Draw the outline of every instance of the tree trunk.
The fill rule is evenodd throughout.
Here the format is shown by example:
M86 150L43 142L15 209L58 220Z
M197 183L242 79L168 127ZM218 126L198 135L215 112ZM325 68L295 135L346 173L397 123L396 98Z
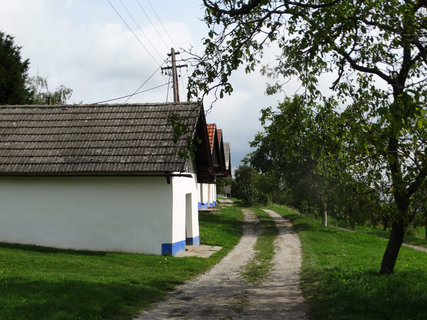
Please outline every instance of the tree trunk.
M327 227L328 223L327 222L327 204L324 200L323 204L322 217L322 226Z
M393 274L395 265L397 259L400 248L403 242L403 240L407 226L401 220L392 224L390 237L385 253L383 257L381 265L380 274Z

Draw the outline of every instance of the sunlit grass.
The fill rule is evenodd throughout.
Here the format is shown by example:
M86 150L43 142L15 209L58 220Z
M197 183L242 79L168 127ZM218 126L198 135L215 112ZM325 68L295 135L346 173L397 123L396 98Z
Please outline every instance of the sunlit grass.
M301 240L303 250L302 287L305 296L311 304L313 319L426 319L427 311L427 253L420 252L402 246L393 275L379 275L380 264L387 242L384 238L362 232L349 232L330 227L325 228L320 226L319 220L309 217L305 217L294 211L282 206L276 206L272 208L286 218L291 220Z
M218 215L200 215L200 236L202 243L222 246L224 248L208 259L196 258L179 258L137 254L59 250L42 247L0 244L0 319L128 319L164 296L166 292L190 278L204 271L216 263L239 241L241 230L242 213L235 207L223 208Z

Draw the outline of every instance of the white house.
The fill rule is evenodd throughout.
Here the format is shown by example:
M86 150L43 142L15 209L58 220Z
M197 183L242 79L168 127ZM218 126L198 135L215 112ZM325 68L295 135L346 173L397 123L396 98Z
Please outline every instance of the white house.
M214 178L206 125L203 107L195 103L168 103L167 104L113 105L0 106L0 242L27 244L72 249L128 252L173 255L190 245L199 245L198 210L198 183L211 183ZM193 158L179 156L188 153L188 144L192 144ZM174 128L186 128L181 136Z

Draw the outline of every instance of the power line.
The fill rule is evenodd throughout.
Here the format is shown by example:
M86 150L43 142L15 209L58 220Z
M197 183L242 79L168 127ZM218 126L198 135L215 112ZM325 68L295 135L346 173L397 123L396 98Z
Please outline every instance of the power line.
M162 42L168 51L170 46L168 45L167 44L164 39L160 32L159 32L157 28L153 23L151 19L144 9L139 0L136 0L138 4L145 16L148 20L149 22L152 26Z
M163 62L149 77L135 90L134 95L137 92L150 80L158 71L165 63L168 59L167 57ZM132 96L132 95L124 102L126 103Z
M115 8L110 1L111 0L107 0L107 1L110 5L112 8L121 19L123 22L132 33L137 40L141 45L148 53L158 65L160 65L157 60L146 47L135 33L130 27L128 24L120 14Z
M174 42L172 38L164 26L160 18L155 9L151 3L151 1L149 0L147 0L153 11L157 18L159 22L166 34L169 38L169 39L173 45L173 47L177 47Z
M100 104L108 102L122 99L139 94L147 92L161 87L167 86L171 83L170 82L159 85L148 89L131 94L115 98L110 99L97 102L91 104Z
M123 2L124 1L120 0L120 2L123 7L128 14L134 22L137 27L139 30L143 35L149 44L151 45L158 56L162 56L161 55L157 50L155 46L153 44L150 39L144 32L140 25L139 25L137 21L131 13Z
M169 92L170 88L169 84L171 83L170 79L168 82L167 93L166 98L166 102L168 102ZM172 76L169 76L169 80L171 77Z

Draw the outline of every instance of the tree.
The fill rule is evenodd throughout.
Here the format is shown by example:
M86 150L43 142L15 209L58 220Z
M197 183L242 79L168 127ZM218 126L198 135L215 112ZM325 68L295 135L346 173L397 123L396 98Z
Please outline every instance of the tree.
M250 206L259 203L259 193L255 186L257 177L256 171L251 166L243 165L238 167L235 171L235 175L234 182L232 186L234 196L241 200L244 206Z
M28 100L30 96L30 92L26 84L28 76L29 60L27 59L22 61L20 50L22 48L15 45L13 37L0 32L0 104L25 104Z
M51 105L60 104L66 104L69 99L71 98L73 90L64 86L65 85L60 85L55 91L51 92L46 79L39 76L35 76L28 79L28 86L30 90L31 94L29 100L30 104L53 104Z
M327 213L335 190L342 190L342 177L346 182L348 179L339 155L342 149L341 138L342 127L339 115L333 109L334 105L333 101L325 101L326 105L321 106L313 102L309 105L303 96L296 95L291 99L286 97L274 112L271 108L264 109L261 121L264 128L263 132L257 135L251 146L258 148L247 158L249 162L264 175L277 177L276 185L283 185L288 191L288 204L298 208L304 211L308 208L321 213L322 225L327 226Z
M206 7L205 20L210 30L205 41L205 54L197 59L197 67L189 81L190 95L219 91L220 96L233 91L229 79L231 73L244 64L247 72L254 71L266 44L276 42L281 50L281 56L274 67L264 69L267 75L284 77L297 76L301 82L309 99L323 99L322 94L318 89L318 77L325 73L334 73L337 79L330 85L343 112L347 136L343 136L348 146L347 160L354 165L347 171L364 178L369 187L387 186L395 205L390 238L381 264L380 273L393 273L403 238L411 218L410 210L414 195L420 188L426 176L427 162L425 155L427 139L426 99L427 95L426 76L427 59L425 1L419 0L378 0L362 1L316 0L245 0L238 1L224 0L203 0ZM280 79L269 88L269 92L274 92L283 85Z

